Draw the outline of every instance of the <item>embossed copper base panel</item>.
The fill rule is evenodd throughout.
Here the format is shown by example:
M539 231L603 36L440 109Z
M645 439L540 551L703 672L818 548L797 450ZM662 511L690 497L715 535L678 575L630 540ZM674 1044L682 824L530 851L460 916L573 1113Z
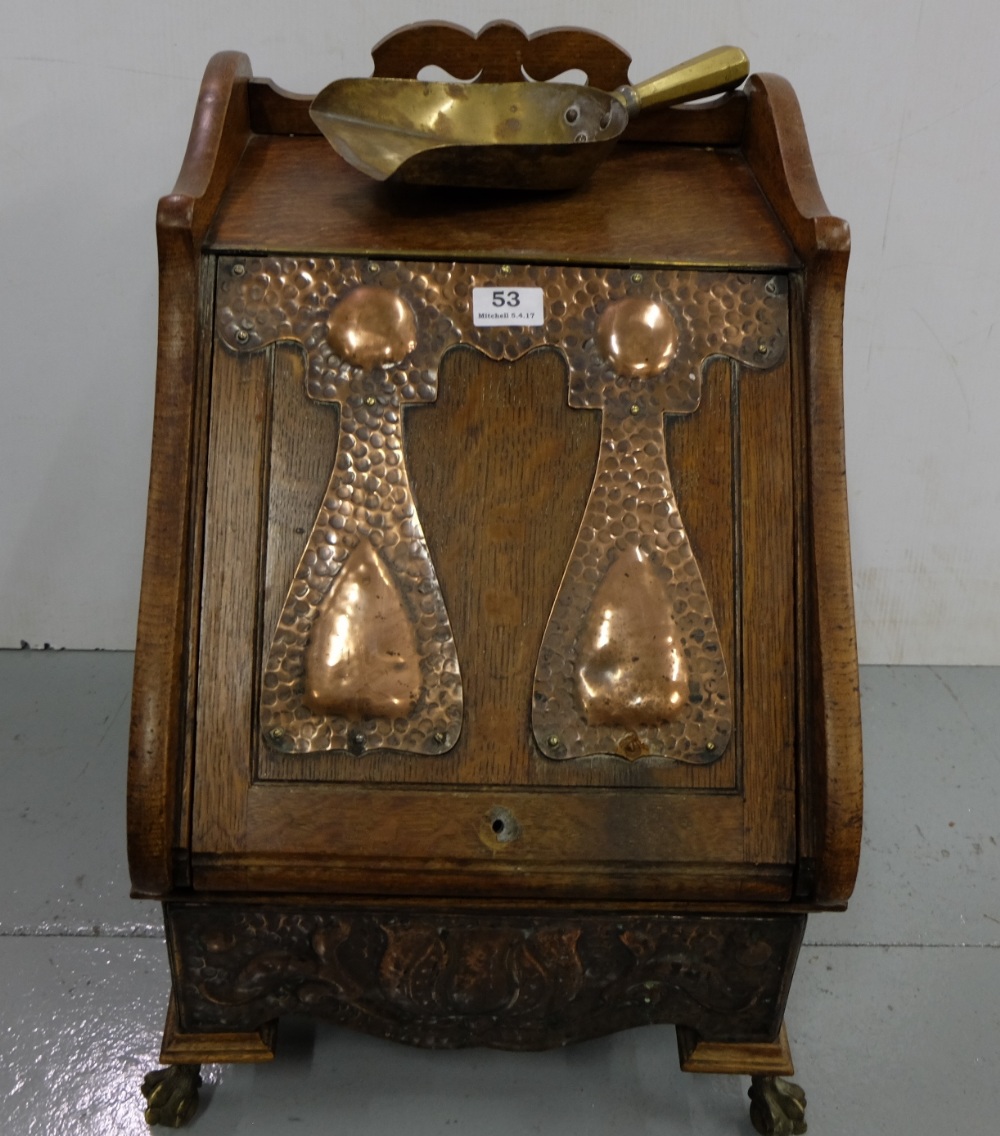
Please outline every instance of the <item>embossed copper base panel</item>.
M478 1046L526 1050L545 1049L647 1023L681 1023L708 1041L770 1041L779 1031L787 991L805 925L805 916L551 914L471 910L459 915L389 908L369 909L167 904L165 912L180 1027L188 1033L250 1031L285 1014L306 1012L379 1036L430 1048Z

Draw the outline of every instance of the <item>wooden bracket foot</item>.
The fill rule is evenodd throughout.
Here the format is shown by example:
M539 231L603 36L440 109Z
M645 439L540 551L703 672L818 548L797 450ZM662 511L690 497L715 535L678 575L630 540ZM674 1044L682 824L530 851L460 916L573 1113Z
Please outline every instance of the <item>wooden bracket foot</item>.
M794 1071L786 1030L783 1023L778 1036L773 1042L719 1042L702 1040L695 1031L683 1026L676 1027L680 1066L683 1071L701 1073L760 1075L764 1076L791 1075Z
M688 1072L751 1075L752 1080L749 1092L751 1122L760 1136L800 1136L808 1131L805 1120L806 1096L800 1086L783 1078L794 1071L786 1030L783 1022L778 1037L772 1042L731 1043L703 1041L694 1030L681 1026L676 1027L681 1069Z
M258 1028L242 1032L220 1032L216 1033L186 1032L180 1026L174 995L171 993L160 1056L161 1063L175 1065L213 1062L226 1063L248 1063L273 1061L276 1043L277 1021L269 1022Z

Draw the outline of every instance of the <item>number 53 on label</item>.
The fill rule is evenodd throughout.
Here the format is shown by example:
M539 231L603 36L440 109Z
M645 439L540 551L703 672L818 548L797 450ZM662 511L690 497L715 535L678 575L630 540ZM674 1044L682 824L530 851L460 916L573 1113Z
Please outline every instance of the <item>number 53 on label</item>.
M522 326L536 326L544 323L544 300L542 287L496 287L473 287L473 322L475 326L507 325Z

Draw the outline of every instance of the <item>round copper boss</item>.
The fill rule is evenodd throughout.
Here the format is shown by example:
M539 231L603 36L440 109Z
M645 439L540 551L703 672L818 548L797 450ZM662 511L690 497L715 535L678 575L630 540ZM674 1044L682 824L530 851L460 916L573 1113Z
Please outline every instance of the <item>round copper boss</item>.
M614 367L618 374L629 376L655 375L665 370L673 357L677 346L678 331L670 311L662 304L642 297L632 296L610 303L600 317L597 327L597 343L602 354Z
M331 315L328 339L330 346L344 361L364 369L399 365L415 347L417 340L416 320L410 307L399 295L384 288L364 285L355 288L338 302Z

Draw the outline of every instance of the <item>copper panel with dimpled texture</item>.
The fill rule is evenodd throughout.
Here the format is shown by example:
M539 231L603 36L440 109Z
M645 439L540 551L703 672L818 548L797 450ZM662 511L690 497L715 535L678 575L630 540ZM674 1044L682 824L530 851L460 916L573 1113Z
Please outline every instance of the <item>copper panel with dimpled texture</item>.
M533 690L532 729L540 750L555 760L602 756L636 760L653 756L698 765L719 760L732 738L733 712L729 673L711 603L672 488L664 431L664 415L694 413L700 401L703 364L719 353L768 367L785 353L784 299L777 281L756 277L718 276L706 287L654 274L651 288L638 272L630 282L642 286L604 306L597 318L595 344L600 361L581 382L571 381L571 404L602 408L602 433L597 470L585 514L541 643Z
M405 404L436 400L438 362L448 348L464 342L499 360L512 360L539 346L560 348L569 369L568 405L603 412L602 448L591 497L545 636L532 691L527 675L525 696L532 699L534 733L542 754L555 758L603 754L634 757L656 754L688 761L711 760L722 750L724 732L690 731L683 712L664 728L646 725L663 694L641 695L635 715L614 705L589 709L590 718L627 722L626 728L588 723L580 692L581 676L613 672L606 659L578 658L580 641L601 621L594 597L623 553L633 555L644 595L666 594L659 639L690 705L702 706L711 675L697 658L713 654L696 625L680 617L687 606L711 617L697 567L672 494L663 433L663 415L693 413L700 401L702 366L712 356L726 356L749 368L771 368L788 349L785 282L757 274L462 263L379 261L357 258L221 258L217 302L217 335L230 350L247 353L279 340L298 342L305 352L307 394L316 401L339 403L340 433L329 486L290 587L263 673L259 725L268 744L286 752L385 749L440 754L454 746L462 723L462 683L443 595L426 546L406 470L403 418ZM362 718L312 711L303 701L305 654L331 583L363 539L371 543L410 617L417 645L420 691L410 712ZM474 326L471 299L475 287L542 287L546 319L538 326ZM338 325L364 320L366 294L393 327L381 334L397 346L349 348ZM653 340L642 344L608 333L616 311L620 327L648 315ZM626 606L608 618L617 626L636 626L639 617ZM632 679L648 684L650 675L640 667ZM683 637L683 658L669 660ZM571 621L559 632L561 613Z
M635 415L605 407L597 475L585 513L541 646L535 678L532 723L536 741L549 756L558 759L607 754L631 760L652 756L701 764L720 758L731 738L733 715L728 671L711 605L671 485L661 413Z

